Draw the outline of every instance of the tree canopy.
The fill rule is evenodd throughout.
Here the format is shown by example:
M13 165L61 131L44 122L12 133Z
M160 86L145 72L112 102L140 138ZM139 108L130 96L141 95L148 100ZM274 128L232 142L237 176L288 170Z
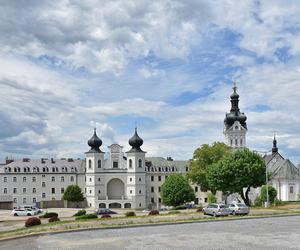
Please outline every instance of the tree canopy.
M66 189L63 195L62 199L65 200L75 202L83 201L84 200L84 196L81 189L78 185L69 185Z
M195 199L195 195L193 190L189 184L188 180L183 176L180 174L173 174L168 177L165 181L161 187L161 191L160 193L164 204L170 206L176 206L181 205L187 202L193 201Z
M212 164L216 163L224 157L230 153L230 147L225 144L221 142L214 142L211 146L207 144L203 144L200 148L198 148L194 151L193 158L190 164L190 170L187 175L188 179L200 186L202 191L212 190L207 180L207 170Z
M207 173L207 179L210 187L217 190L227 193L239 193L246 205L250 205L250 201L248 195L251 187L255 188L260 186L265 183L265 174L266 166L264 161L259 154L253 152L248 149L242 149L233 152L233 153L228 155L223 159L209 167ZM244 188L246 188L245 194L244 192Z

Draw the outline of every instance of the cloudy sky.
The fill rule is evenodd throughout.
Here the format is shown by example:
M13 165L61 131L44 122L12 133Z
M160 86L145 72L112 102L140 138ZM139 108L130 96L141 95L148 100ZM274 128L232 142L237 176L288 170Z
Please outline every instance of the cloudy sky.
M300 2L289 0L242 1L162 0L157 1L149 0L126 1L86 0L37 1L31 0L2 0L0 6L0 158L29 156L33 158L46 157L83 157L88 148L86 142L92 134L95 125L104 143L102 149L107 151L107 146L115 142L123 145L126 150L136 122L140 136L144 139L143 149L148 152L148 156L171 156L176 159L190 159L195 148L202 144L223 141L223 122L225 114L230 108L229 96L232 92L232 82L236 80L241 98L240 108L248 117L248 146L253 149L266 151L272 148L272 134L276 131L281 153L298 164L300 157Z

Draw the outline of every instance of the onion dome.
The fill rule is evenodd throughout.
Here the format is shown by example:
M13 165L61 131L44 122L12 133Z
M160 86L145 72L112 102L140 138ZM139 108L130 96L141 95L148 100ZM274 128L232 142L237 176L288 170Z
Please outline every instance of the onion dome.
M235 121L239 121L242 126L246 129L247 129L247 123L246 125L247 116L243 113L240 112L239 105L239 95L237 92L237 88L235 83L234 82L233 92L230 97L231 99L231 108L229 113L226 113L226 118L225 116L224 122L226 129L228 129L233 125Z
M87 143L91 148L89 151L90 152L103 152L100 150L100 146L102 145L102 140L98 137L96 132L96 128L94 128L94 132L93 136L89 139Z
M273 143L272 154L274 154L278 152L277 141L275 135L274 136Z
M135 132L133 136L129 139L129 144L132 148L126 153L135 152L145 152L140 148L143 144L143 139L139 137L138 133L137 132L137 128L135 128Z

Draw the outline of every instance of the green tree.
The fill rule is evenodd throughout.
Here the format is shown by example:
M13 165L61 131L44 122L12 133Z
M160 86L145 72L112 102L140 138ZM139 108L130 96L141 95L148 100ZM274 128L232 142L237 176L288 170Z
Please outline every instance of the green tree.
M207 195L208 201L208 203L216 203L217 201L217 199L215 195L209 192Z
M193 190L189 184L188 180L183 176L180 174L173 174L168 177L165 181L161 187L161 191L160 193L164 204L170 206L176 206L181 205L187 202L193 201L195 199L195 195Z
M64 200L75 202L83 201L84 199L84 197L81 188L77 185L69 185L65 191L62 198Z
M246 205L250 206L250 201L248 195L251 187L255 188L260 186L265 183L265 174L266 166L264 161L259 154L253 152L248 149L241 149L243 150L238 150L216 163L211 166L208 170L207 174L207 178L210 188L211 186L214 190L218 190L227 193L239 193Z
M270 203L274 203L275 199L277 195L277 191L276 190L272 185L268 185L268 191L269 201ZM260 194L261 200L262 202L266 202L267 200L267 186L265 185L264 184L261 188Z
M190 170L187 175L188 179L192 182L198 184L201 188L202 191L207 191L209 190L216 191L211 189L207 180L207 170L212 164L216 163L224 157L230 153L230 147L225 144L221 142L214 142L211 146L207 144L203 144L200 148L197 148L194 152L192 161L190 163Z

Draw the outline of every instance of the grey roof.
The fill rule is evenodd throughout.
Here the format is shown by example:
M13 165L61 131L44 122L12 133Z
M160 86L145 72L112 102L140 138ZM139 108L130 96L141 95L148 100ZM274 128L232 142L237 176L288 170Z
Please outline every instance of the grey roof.
M268 166L268 171L272 173L272 178L279 179L289 179L291 180L300 179L300 172L298 168L288 159L283 159L278 161L269 167Z
M33 170L33 168L38 167L40 170L40 174L42 171L43 167L48 167L50 173L51 171L52 173L52 167L58 168L58 172L62 172L63 167L68 169L68 172L71 172L72 167L75 172L84 172L85 166L85 161L81 159L74 159L68 158L70 159L55 159L51 160L47 159L23 159L15 160L12 162L6 165L1 166L1 169L8 167L11 168L11 172L14 172L14 168L20 168L20 172L24 172L24 167L29 168L31 173Z
M152 166L156 168L162 167L160 168L169 167L174 167L178 170L176 171L185 171L185 169L188 165L188 161L184 160L168 160L162 157L147 157L146 160L146 162L151 162L151 166Z

